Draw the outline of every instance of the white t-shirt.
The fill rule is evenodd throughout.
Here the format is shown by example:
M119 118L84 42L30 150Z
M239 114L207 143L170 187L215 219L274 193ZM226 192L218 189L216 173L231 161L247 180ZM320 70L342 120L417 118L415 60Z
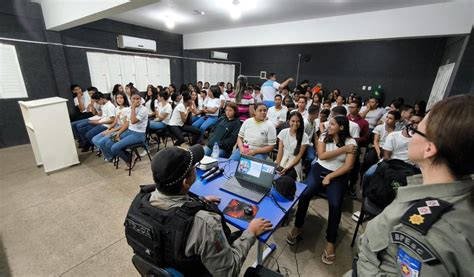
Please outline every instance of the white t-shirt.
M296 136L291 136L290 132L290 128L285 128L287 129L283 129L278 135L278 137L283 143L284 147L283 152L284 150L283 155L293 156L294 158L294 151L297 145L297 141ZM308 145L310 144L309 139L306 133L303 133L303 137L302 140L301 145Z
M198 98L198 105L197 109L200 111L202 111L204 108L204 102L206 101L207 97L204 99L199 95Z
M317 130L317 125L318 125L316 121L318 119L313 120L313 122L311 122L305 117L304 119L303 117L304 125L304 131L310 140L312 140L313 136L316 132L318 129ZM309 145L313 145L311 141L310 141Z
M386 111L382 108L378 108L375 110L369 111L364 119L369 122L369 128L372 129L377 125L377 123L384 114L385 112ZM362 108L360 113L364 112L367 108L366 106L362 107Z
M184 123L182 120L180 112L186 112L187 110L183 103L179 103L174 109L172 113L171 117L168 124L170 126L178 126L180 127L184 125Z
M391 133L387 135L383 148L385 150L393 152L390 159L396 159L401 160L405 162L413 164L412 162L408 160L408 145L411 139L406 137L402 134L402 131L397 131Z
M277 82L272 80L268 80L262 84L261 88L261 92L263 95L263 100L268 101L273 101L276 94L276 93L279 89L280 84Z
M208 109L217 108L216 112L212 113L208 113L207 115L210 116L218 116L219 112L219 108L221 103L221 99L217 98L212 98L208 97L204 102L204 106L208 108Z
M123 125L125 122L127 118L130 114L130 108L128 107L121 107L119 106L115 108L115 116L119 118L118 119L117 124L119 125Z
M137 107L136 106L135 111L136 117L139 121L134 124L132 124L131 119L131 113L132 111L130 107L130 116L128 117L129 125L128 129L132 131L143 133L146 132L146 128L148 123L148 114L147 109L143 106L141 105Z
M257 122L253 117L244 121L239 131L239 137L241 137L243 141L249 144L249 149L253 150L270 145L276 145L276 128L272 123L267 120L262 122Z
M161 115L167 114L166 118L164 118L161 122L165 124L168 124L170 120L173 110L171 106L172 105L168 103L167 102L163 108L162 103L160 103L155 106L158 114Z
M82 113L87 112L87 108L90 103L90 98L88 93L83 93L82 101L81 101L84 107L82 111L79 111ZM74 104L77 108L79 105L79 101L77 95L74 99Z
M322 160L318 158L317 162L323 167L329 170L334 171L341 167L345 162L346 157L348 153L343 153L331 159L323 160ZM335 145L337 144L333 142L331 143L326 143L326 152L332 151L337 149L340 148ZM347 138L345 142L345 145L354 145L358 146L355 140L351 138ZM325 135L321 135L319 141L322 142L324 141Z
M220 100L229 101L230 98L229 97L228 93L224 91L220 96L219 98Z
M349 120L348 119L349 123L349 132L351 137L355 139L359 138L360 136L360 126L356 123ZM329 120L325 122L324 123L324 130L328 130L327 129L329 126Z
M153 112L151 109L151 102L152 102L150 98L149 100L145 102L145 106L147 110L148 114L154 113ZM155 101L155 107L156 105L156 99Z
M379 135L379 146L383 148L386 138L389 134L386 127L386 125L385 123L381 125L378 125L374 128L373 133Z
M108 101L103 105L101 107L102 115L100 121L101 122L105 122L109 120L110 120L111 117L115 117L115 112L116 107L110 102L112 101ZM102 124L108 128L113 123L108 123L110 124Z
M282 106L280 110L276 110L275 106L273 106L268 109L267 116L268 120L276 126L283 122L285 123L288 110L287 107L283 106Z

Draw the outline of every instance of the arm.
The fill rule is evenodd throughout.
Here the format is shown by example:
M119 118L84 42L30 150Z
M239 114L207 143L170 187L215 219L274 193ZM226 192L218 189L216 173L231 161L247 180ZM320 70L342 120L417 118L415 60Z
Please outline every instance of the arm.
M293 78L288 78L288 79L284 81L284 82L280 84L279 89L282 89L288 86L289 83L293 81Z
M268 153L272 151L274 147L274 145L268 145L263 147L262 147L258 149L250 150L247 153L247 154L252 156L256 154L264 154Z
M326 160L331 159L345 153L349 153L353 152L356 147L355 145L346 145L335 150L331 151L326 151L326 145L323 141L318 141L317 149L318 157L318 158L322 160Z
M119 139L121 134L128 129L129 123L128 119L126 117L125 122L115 134L115 138Z
M373 140L374 148L375 150L379 159L381 158L380 155L381 152L380 147L380 142L379 144L380 139L380 135L377 133L375 133L374 136L374 142Z
M275 161L276 164L279 165L280 165L281 159L282 161L283 153L283 149L284 147L282 139L280 139L278 145L278 150L277 157Z
M78 104L79 113L80 111L81 113L84 109L85 108L83 103L82 102L83 97L84 99L84 95L80 95L82 96L77 96Z
M243 141L241 136L239 135L237 138L237 145L239 149L241 154L245 154L244 152Z
M215 107L211 108L206 108L206 113L211 114L213 114L217 112L218 108L219 107ZM223 101L224 103L226 102L224 101Z

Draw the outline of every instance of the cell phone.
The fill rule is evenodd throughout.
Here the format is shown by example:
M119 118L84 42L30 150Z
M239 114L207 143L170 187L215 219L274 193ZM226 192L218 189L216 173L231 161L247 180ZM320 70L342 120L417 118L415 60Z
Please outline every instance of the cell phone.
M283 171L285 169L281 166L277 166L276 171L279 172Z

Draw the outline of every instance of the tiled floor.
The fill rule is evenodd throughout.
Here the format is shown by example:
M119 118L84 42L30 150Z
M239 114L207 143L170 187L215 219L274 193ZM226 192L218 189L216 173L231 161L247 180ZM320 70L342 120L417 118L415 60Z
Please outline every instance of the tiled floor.
M124 162L118 170L92 153L79 154L81 164L49 175L44 173L42 168L36 168L30 144L0 150L2 161L0 169L0 276L138 276L131 262L132 252L124 237L123 221L132 199L138 191L139 185L152 182L148 158L138 162L130 178L124 168ZM286 234L291 227L282 227L277 230L271 239L278 247L266 264L275 269L277 260L282 273L286 272L291 276L298 276L296 262L301 276L340 276L351 267L353 253L350 244L355 224L351 218L352 212L360 208L360 202L346 198L337 247L337 262L329 267L320 261L325 241L325 228L327 221L327 202L323 199L316 199L312 201L303 234L303 240L296 246L288 246L285 241ZM256 247L252 248L243 268L250 266L255 259Z

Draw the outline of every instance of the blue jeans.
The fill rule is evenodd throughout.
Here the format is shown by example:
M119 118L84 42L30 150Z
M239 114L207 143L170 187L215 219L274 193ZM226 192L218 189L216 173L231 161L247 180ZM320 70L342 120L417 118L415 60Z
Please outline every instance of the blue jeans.
M107 130L107 127L103 125L95 125L93 128L86 132L85 136L87 140L86 145L89 143L92 144L92 138L104 131Z
M363 192L365 188L366 188L376 171L378 164L379 163L377 163L373 165L364 173L361 184L362 190Z
M193 123L202 117L198 116L192 116L192 123Z
M200 135L198 141L199 142L203 140L205 132L209 127L213 126L217 123L218 119L218 117L216 116L206 116L200 118L193 123L192 126L200 129Z
M152 130L160 130L166 128L167 125L165 123L158 121L150 120L149 125L149 129Z
M347 174L332 179L329 185L325 187L322 184L323 177L332 172L318 164L313 164L306 180L307 188L302 194L299 200L295 222L295 227L302 228L304 224L304 220L311 200L314 196L326 189L329 208L328 224L326 232L326 240L331 243L335 243L337 235L338 228L341 218L343 200L347 186L349 175Z
M308 163L312 163L313 159L314 161L316 157L316 152L314 146L310 145L307 146L305 154L305 159Z
M117 156L124 160L127 164L131 162L131 154L124 150L131 145L140 143L145 142L146 136L145 132L137 132L129 130L124 131L120 136L120 140L112 145L111 150L111 152L113 156Z
M208 147L209 146L204 146L204 152L206 156L211 156L213 151L214 150ZM228 154L222 149L220 147L219 152L219 158L227 158Z
M238 147L232 154L229 159L231 160L238 161L240 160L240 150ZM267 153L263 154L255 154L254 157L257 158L265 160L267 157Z
M93 137L92 142L95 145L101 150L104 156L104 158L110 161L113 157L110 147L107 147L107 144L109 141L111 146L113 143L111 139L111 136L115 133L110 133L104 136L102 133L100 133Z
M88 145L87 139L86 137L86 133L94 127L95 125L90 124L89 121L89 120L85 121L82 121L78 123L75 125L79 136L79 145L84 146Z
M80 138L79 136L78 125L83 124L86 122L90 121L86 118L87 119L82 119L72 122L71 121L72 130L74 137L74 138L78 139Z

